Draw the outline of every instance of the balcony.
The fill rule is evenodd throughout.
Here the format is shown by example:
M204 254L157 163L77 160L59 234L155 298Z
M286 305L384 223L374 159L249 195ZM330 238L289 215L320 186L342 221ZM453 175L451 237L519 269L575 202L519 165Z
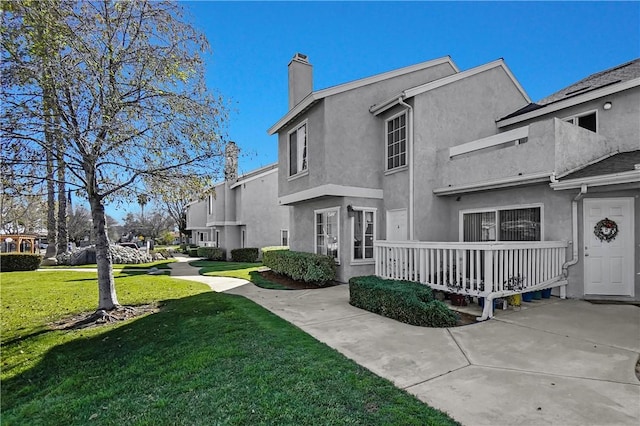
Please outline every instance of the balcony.
M561 298L565 297L567 281L565 269L567 242L504 242L494 243L387 241L374 241L375 275L387 279L415 281L429 286L433 289L465 295L486 298L483 313L477 320L485 320L493 317L493 299L547 288L560 287Z
M434 192L438 195L446 195L518 185L525 183L549 182L552 175L561 176L615 151L615 147L603 136L580 127L554 118L441 150L437 154L438 158L440 182Z

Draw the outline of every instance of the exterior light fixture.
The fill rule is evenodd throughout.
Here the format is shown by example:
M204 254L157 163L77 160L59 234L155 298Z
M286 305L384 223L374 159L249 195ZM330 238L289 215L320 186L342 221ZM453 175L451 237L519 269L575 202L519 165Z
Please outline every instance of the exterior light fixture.
M610 102L605 102L603 106L603 109L606 110L610 110L612 107L612 103Z

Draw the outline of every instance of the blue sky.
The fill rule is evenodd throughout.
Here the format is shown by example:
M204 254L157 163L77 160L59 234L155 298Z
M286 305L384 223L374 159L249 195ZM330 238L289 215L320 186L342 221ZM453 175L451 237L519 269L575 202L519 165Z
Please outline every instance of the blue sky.
M206 57L208 85L232 102L233 110L228 123L228 136L241 147L240 172L246 172L277 161L277 139L266 132L287 110L287 65L296 51L307 54L314 69L314 91L447 55L462 71L502 57L533 101L538 100L588 75L620 64L640 56L640 3L636 2L241 2L181 1L186 13L186 19L206 35L213 51Z

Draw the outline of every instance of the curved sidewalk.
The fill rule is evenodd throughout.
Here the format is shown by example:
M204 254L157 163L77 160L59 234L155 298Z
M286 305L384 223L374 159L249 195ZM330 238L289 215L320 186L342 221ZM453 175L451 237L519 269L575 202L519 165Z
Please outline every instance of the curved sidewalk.
M640 308L629 305L597 305L582 301L553 299L546 304L528 304L529 308L518 311L501 311L496 318L482 323L447 329L416 327L370 313L349 305L348 285L314 290L266 290L239 279L199 276L197 269L186 264L194 258L184 258L178 263L171 264L172 277L206 283L214 290L247 297L365 367L411 393L431 406L443 410L465 425L640 425L640 382L635 375L635 365L640 355Z
M173 278L199 282L208 285L213 291L220 292L224 292L231 289L249 284L250 282L242 279L227 277L222 277L204 276L199 274L199 268L191 266L188 262L194 261L199 259L176 255L175 258L177 261L168 265L171 270L170 275Z

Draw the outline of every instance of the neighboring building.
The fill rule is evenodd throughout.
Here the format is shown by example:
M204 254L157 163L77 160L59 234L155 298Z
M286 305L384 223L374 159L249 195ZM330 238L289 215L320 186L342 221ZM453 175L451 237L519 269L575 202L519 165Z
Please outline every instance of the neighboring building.
M239 176L237 174L237 146L231 141L226 148L225 180L214 185L212 193L205 199L190 203L187 208L187 229L192 231L192 242L200 246L212 246L226 249L228 259L232 250L238 248L288 245L289 221L289 207L279 206L277 196L278 168L276 163Z
M351 276L373 274L399 276L424 282L455 285L456 274L464 277L467 294L480 294L491 277L494 292L507 290L507 282L519 281L527 287L567 285L569 296L638 300L640 293L637 241L640 224L637 217L640 174L637 151L640 147L640 68L637 60L588 78L534 105L502 59L465 71L459 71L449 57L442 58L322 90L312 91L312 68L305 55L296 54L289 65L289 112L268 131L278 135L279 179L279 202L292 207L291 249L333 255L338 263L338 279L346 282ZM596 246L591 236L595 223L606 217L615 221L620 229L616 239ZM587 226L582 226L584 205L596 216L587 218ZM500 252L507 263L486 263ZM446 245L417 242L457 242ZM576 196L584 184L587 192ZM522 241L526 244L500 242Z

